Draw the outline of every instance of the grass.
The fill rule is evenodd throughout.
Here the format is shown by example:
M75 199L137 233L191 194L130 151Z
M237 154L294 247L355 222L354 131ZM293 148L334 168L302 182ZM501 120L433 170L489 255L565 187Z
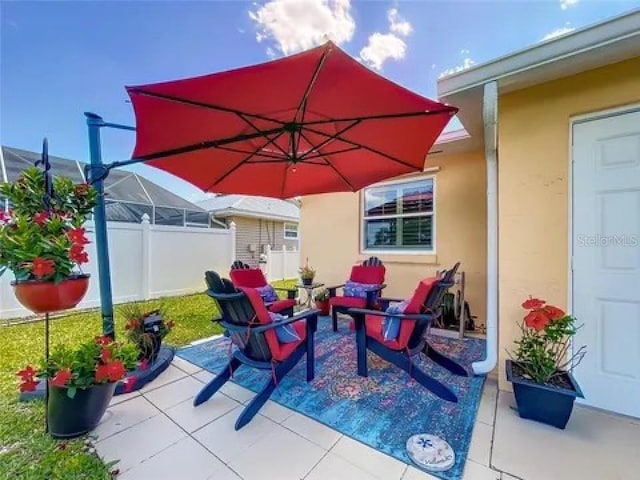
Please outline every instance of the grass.
M43 354L44 334L44 323L40 322L20 323L0 327L0 478L34 480L107 480L112 478L112 470L117 467L106 465L97 456L89 438L82 438L70 441L56 441L44 432L44 403L40 401L25 403L18 402L16 371L28 364L38 363ZM157 301L143 302L151 309L160 302L167 311L167 317L176 321L176 326L165 341L176 346L183 346L195 340L221 333L221 328L210 320L219 314L216 305L205 293L186 296L167 298ZM51 350L60 344L73 346L102 333L99 311L88 311L68 315L51 320ZM116 338L124 338L124 320L119 314L116 305ZM274 282L274 285L292 287L296 281Z

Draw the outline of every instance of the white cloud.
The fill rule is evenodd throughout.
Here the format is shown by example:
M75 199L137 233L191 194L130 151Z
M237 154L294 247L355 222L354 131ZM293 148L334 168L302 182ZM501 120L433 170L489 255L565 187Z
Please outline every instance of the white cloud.
M377 70L381 70L385 62L390 59L399 60L405 57L406 53L406 43L399 37L391 33L384 34L377 32L369 37L367 46L362 49L360 53L360 58L367 64Z
M574 30L574 27L570 27L568 24L566 26L558 28L551 32L545 35L540 41L544 41L552 39L566 34Z
M337 44L341 44L350 41L354 34L356 25L351 13L351 7L350 0L271 0L261 5L256 5L256 10L249 11L249 15L258 28L255 39L259 42L268 41L273 41L273 48L267 52L270 56L277 50L286 55L293 52L310 48L324 42L329 38Z
M566 10L570 7L577 5L579 2L579 0L559 0L560 6L562 10Z
M388 12L388 18L390 25L390 31L393 33L404 36L408 36L413 30L412 25L405 19L400 15L397 8L391 8Z
M389 33L376 32L369 36L367 45L360 52L360 59L369 66L377 70L382 70L384 63L389 59L400 60L406 56L407 47L406 42L400 37L406 37L413 31L412 24L399 14L398 9L394 7L388 10L387 14L387 18L389 22Z
M462 71L471 67L477 63L473 59L469 57L465 57L460 65L445 70L441 72L438 76L438 78L442 78ZM469 55L469 50L461 50L461 55Z

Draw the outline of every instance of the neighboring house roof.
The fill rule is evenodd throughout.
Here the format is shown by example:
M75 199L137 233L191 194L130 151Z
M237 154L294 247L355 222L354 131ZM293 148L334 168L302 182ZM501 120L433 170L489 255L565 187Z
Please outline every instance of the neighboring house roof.
M216 217L220 218L236 216L254 218L295 222L299 221L300 208L292 202L283 200L266 197L243 195L229 194L231 195L222 195L202 201L198 202L199 206L213 214Z
M112 169L104 182L105 193L108 199L114 201L129 202L196 211L203 211L200 207L171 192L141 176L135 173L123 170ZM29 166L33 166L36 161L40 159L40 153L33 152L12 147L2 146L0 158L0 181L15 181L23 170ZM84 163L78 161L49 155L52 175L67 176L77 183L85 181L84 172Z
M483 135L482 110L483 87L486 83L496 81L501 94L529 87L541 83L576 74L640 56L640 8L547 41L540 42L530 47L442 78L438 80L438 95L440 100L460 108L457 116L471 136Z

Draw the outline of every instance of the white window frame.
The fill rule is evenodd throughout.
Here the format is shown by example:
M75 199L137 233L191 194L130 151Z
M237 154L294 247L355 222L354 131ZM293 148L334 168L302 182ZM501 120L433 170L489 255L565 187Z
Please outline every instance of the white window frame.
M300 237L299 232L299 225L298 223L290 222L284 222L283 225L283 237L285 241L287 240L294 241L298 241ZM296 237L289 237L286 235L287 231L287 226L295 226Z
M378 183L362 189L360 197L359 219L360 241L360 251L364 254L391 255L403 256L412 255L436 255L436 228L437 194L436 179L435 175L426 175L418 177L401 179ZM431 216L432 220L432 249L406 249L402 248L394 249L372 249L366 247L366 238L365 221L370 220L394 218L401 218L420 217L423 216ZM365 216L366 200L366 191L370 189L388 187L419 182L426 180L431 180L433 187L433 208L431 213L417 213L381 216Z

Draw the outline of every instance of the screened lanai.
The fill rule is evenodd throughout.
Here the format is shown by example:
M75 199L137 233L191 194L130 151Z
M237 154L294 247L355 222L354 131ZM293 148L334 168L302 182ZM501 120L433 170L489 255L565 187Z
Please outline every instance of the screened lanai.
M201 227L220 226L210 222L208 213L200 207L133 172L115 168L104 181L107 221L140 223L144 214L148 215L152 224L165 225ZM3 146L0 158L0 182L15 181L23 170L40 159L41 154L16 148ZM49 156L52 174L69 177L75 182L85 182L84 162L53 156ZM4 198L0 208L8 207Z

